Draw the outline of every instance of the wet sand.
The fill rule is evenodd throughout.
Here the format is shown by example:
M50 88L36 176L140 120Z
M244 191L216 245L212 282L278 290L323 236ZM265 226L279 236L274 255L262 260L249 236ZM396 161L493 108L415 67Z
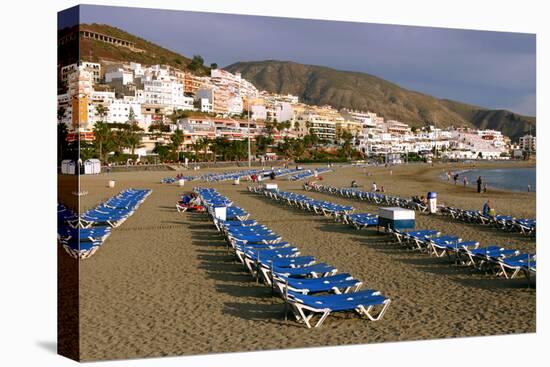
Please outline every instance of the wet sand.
M128 187L151 188L153 192L134 214L112 234L94 256L80 263L80 356L82 361L289 348L535 332L535 289L527 287L524 278L506 280L450 264L446 258L437 259L426 254L408 251L386 241L387 237L372 230L359 231L330 219L287 207L246 191L246 184L188 182L184 188L159 183L161 177L174 176L175 172L138 172L105 174L83 178L81 189L89 192L82 197L81 208L85 210ZM393 300L384 318L376 323L353 315L332 315L319 329L309 329L293 321L285 322L283 301L271 295L270 289L257 283L226 251L224 243L204 214L176 213L174 205L179 195L199 185L215 187L249 212L253 218L268 226L301 250L302 254L314 256L363 281L366 287L380 290ZM406 196L423 194L427 191L437 191L440 202L465 208L480 208L488 196L494 200L498 212L530 217L535 216L535 194L491 191L480 196L471 188L455 187L437 177L449 167L420 165L404 167L380 168L368 168L374 176L366 176L364 168L336 168L336 172L323 174L324 183L346 187L354 179L367 190L374 179L390 193ZM496 243L534 252L536 240L435 216L417 215L417 227L433 228L468 239L477 240L483 245ZM310 196L353 205L357 212L376 212L376 207L365 202L308 192ZM277 180L281 189L302 192L303 181L292 182ZM116 189L106 188L108 179L116 180Z

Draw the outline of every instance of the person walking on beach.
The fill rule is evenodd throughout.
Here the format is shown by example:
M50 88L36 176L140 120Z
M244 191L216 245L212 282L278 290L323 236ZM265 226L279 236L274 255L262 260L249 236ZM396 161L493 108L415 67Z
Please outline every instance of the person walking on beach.
M458 173L455 173L453 177L454 183L456 186L459 177Z
M479 176L477 180L477 192L480 193L481 193L482 184L483 182L481 176Z
M464 176L463 179L463 183L464 187L466 187L468 183L468 181L467 176Z
M371 191L376 192L377 190L377 186L375 182L373 182L371 187Z
M487 185L486 181L483 185L483 193L486 193L487 191Z

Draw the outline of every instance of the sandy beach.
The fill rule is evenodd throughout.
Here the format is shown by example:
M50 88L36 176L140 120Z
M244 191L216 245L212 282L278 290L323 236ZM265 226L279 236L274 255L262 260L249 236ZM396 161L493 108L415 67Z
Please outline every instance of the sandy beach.
M188 182L185 187L159 183L162 177L175 176L176 171L115 173L82 177L81 189L89 193L81 198L81 210L89 209L126 188L151 188L153 192L134 214L110 236L94 256L80 263L80 359L84 361L276 349L534 332L536 328L536 289L527 287L524 277L508 280L450 264L446 258L437 259L426 254L409 251L388 242L388 237L373 230L359 231L330 219L287 207L246 191L246 184ZM285 322L283 300L271 295L270 289L256 282L226 250L224 241L204 214L178 213L173 206L181 193L190 191L193 186L214 187L250 213L252 218L266 225L301 250L303 255L312 255L363 281L366 287L380 290L393 301L383 319L377 322L361 319L354 315L332 315L319 329L308 329L292 320ZM438 164L434 167L421 165L368 168L340 168L322 175L324 184L347 187L353 179L367 191L374 180L389 193L402 196L425 195L427 191L437 191L439 202L467 209L480 209L487 198L493 199L498 214L510 214L520 217L536 217L535 193L515 193L490 189L486 194L477 194L474 187L453 186L439 177L442 173L463 166ZM459 222L444 217L417 214L417 228L432 228L486 245L495 244L535 253L535 239ZM309 192L310 196L355 206L357 212L376 212L377 207L364 202ZM278 179L280 189L304 193L302 181L294 182ZM117 181L114 189L106 188L106 182L111 179ZM505 167L525 164L506 162ZM475 168L483 168L492 164L477 164Z

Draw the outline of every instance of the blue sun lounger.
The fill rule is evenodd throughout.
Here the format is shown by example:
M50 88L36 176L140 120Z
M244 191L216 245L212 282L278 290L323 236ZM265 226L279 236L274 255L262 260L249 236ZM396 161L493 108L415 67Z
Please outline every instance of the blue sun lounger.
M465 252L469 259L468 264L480 269L486 264L491 263L495 263L500 258L519 254L518 250L512 250L504 248L500 246L491 245L486 247L473 249Z
M105 240L111 233L111 227L99 227L83 228L61 227L59 231L58 235L61 241L67 242L73 239L76 240L91 242L101 242Z
M102 241L90 241L80 242L73 240L65 243L61 243L66 252L73 257L77 259L85 259L91 257L97 250L102 245Z
M428 250L437 257L442 257L446 252L449 245L458 244L463 240L456 236L440 236L438 237L431 237L426 240Z
M268 235L240 234L228 234L228 238L231 242L235 240L240 243L266 243L264 244L272 243L281 242L281 237L277 235L267 234Z
M391 301L378 293L371 290L337 295L317 296L313 296L287 291L287 296L285 300L290 306L297 320L304 323L308 328L321 326L328 316L334 312L345 312L354 311L362 316L366 316L373 321L379 320L384 314ZM320 315L319 320L312 326L311 324L312 318L316 315ZM376 314L372 313L379 309Z
M256 250L247 249L242 255L242 261L251 273L258 275L257 269L259 268L260 264L265 263L271 259L276 258L296 257L300 255L300 252L298 248L289 246L281 248Z
M315 278L333 275L337 273L337 268L324 263L317 263L313 265L294 268L286 268L275 266L270 267L272 272L273 272L273 276L281 276L299 278L311 277Z
M368 213L358 213L356 214L351 214L344 217L344 222L352 224L356 229L363 229L372 226L378 226L378 216Z
M532 255L525 253L523 253L518 255L499 259L498 263L500 267L500 272L496 275L503 275L506 279L511 279L518 275L517 274L521 272L528 273L536 269L536 255ZM529 277L526 273L526 277L529 278Z
M280 276L275 277L273 280L278 291L283 295L286 287L290 291L304 294L321 293L327 293L331 292L337 294L353 292L357 292L363 284L362 282L354 278L349 273L341 273L339 274L317 278L295 278Z

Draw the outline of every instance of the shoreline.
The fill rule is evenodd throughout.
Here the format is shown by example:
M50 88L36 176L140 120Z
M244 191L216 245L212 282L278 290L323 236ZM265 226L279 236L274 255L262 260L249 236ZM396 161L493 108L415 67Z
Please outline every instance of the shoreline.
M536 164L514 164L510 166L503 167L497 163L481 167L473 167L465 169L450 171L452 175L453 174L458 174L463 177L464 175L472 172L473 171L481 171L504 170L527 169L531 168L536 170ZM527 188L523 189L516 189L508 188L500 186L494 186L494 182L490 185L488 185L488 189L492 191L498 191L516 193L531 193L536 194L536 190L529 191ZM455 186L454 182L452 178L448 180L446 172L442 172L438 177L442 181ZM467 187L473 187L477 189L475 181L468 181ZM457 186L464 186L460 178L456 185ZM536 185L536 179L535 182Z

